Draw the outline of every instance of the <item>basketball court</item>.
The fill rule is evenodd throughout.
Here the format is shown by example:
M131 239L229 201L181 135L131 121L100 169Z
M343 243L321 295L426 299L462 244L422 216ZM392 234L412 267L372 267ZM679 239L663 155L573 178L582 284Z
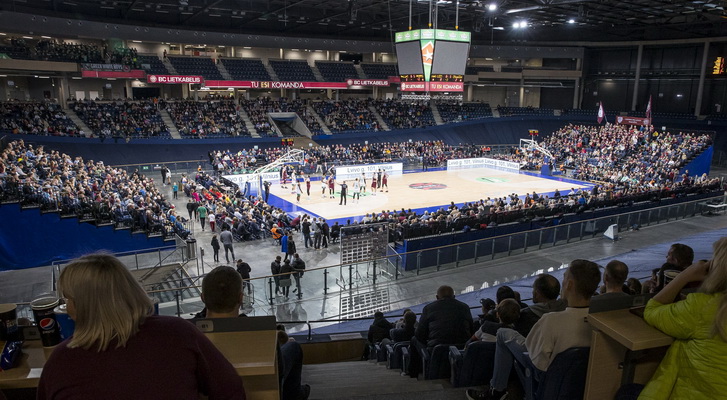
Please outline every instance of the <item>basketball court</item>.
M509 172L488 168L410 173L390 176L388 180L389 192L378 192L372 196L370 185L371 181L367 179L367 189L358 202L353 200L352 180L347 180L349 191L346 205L339 205L341 180L336 181L336 192L335 199L331 199L326 192L326 196L322 198L320 181L312 182L310 200L305 193L305 185L300 183L304 191L300 201L296 203L296 195L291 192L290 185L285 190L278 184L271 186L270 202L288 212L303 213L324 218L331 222L337 220L344 224L347 219L358 220L368 213L379 213L383 210L392 210L411 209L419 212L436 210L442 207L446 207L453 201L459 205L466 202L473 202L481 199L503 197L516 192L522 199L525 194L535 192L539 194L552 195L557 188L562 194L567 194L571 189L592 188L592 184L559 177L543 177L539 174L528 172Z

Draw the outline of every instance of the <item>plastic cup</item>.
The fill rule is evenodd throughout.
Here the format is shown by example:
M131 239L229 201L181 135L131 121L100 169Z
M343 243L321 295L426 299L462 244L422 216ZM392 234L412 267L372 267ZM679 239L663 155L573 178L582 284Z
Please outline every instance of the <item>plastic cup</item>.
M0 304L0 341L12 341L19 340L19 335L20 333L17 322L17 305L12 303L5 304Z
M42 345L45 347L52 347L57 345L62 341L60 332L60 328L55 316L54 309L58 306L60 301L57 297L46 296L34 300L30 303L33 310L34 318L41 336Z

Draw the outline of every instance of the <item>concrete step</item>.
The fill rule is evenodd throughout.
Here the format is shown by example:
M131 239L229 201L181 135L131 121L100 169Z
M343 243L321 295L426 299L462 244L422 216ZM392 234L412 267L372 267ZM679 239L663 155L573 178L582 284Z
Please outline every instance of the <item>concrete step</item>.
M446 380L421 381L400 375L400 370L387 370L384 364L378 364L366 361L347 362L309 365L303 365L303 377L302 382L311 385L311 394L310 399L363 399L380 400L409 399L413 400L436 399L454 399L461 400L464 396L464 389L452 389Z
M315 118L320 125L323 131L326 135L332 135L332 133L321 116L315 111L313 107L309 105L307 108L308 112Z
M435 103L434 102L430 102L430 106L436 125L442 125L445 123L444 122Z
M232 80L232 78L231 76L222 62L218 62L216 65L218 70L225 80Z
M272 66L268 64L264 64L265 68L270 76L272 81L278 81L280 80L276 73L272 67Z
M325 81L325 79L322 75L319 69L314 65L310 67L312 68L311 69L313 73L313 74L317 81L321 81L321 82Z
M390 131L391 129L388 125L384 120L382 116L380 115L375 107L376 106L371 105L370 107L369 105L369 109L373 114L377 120L381 128L386 131Z
M356 70L358 78L363 79L367 79L367 77L361 66L358 64L354 64L354 69Z
M74 123L77 127L78 127L84 132L87 137L93 134L94 134L91 130L81 119L75 112L75 111L70 109L66 109L64 110L66 114Z
M171 75L178 75L178 73L170 61L168 59L164 61L163 62L163 63Z
M167 127L173 139L182 139L182 138L168 111L166 110L160 110L160 114L164 123Z
M241 107L240 107L238 111L238 113L245 124L246 127L252 138L259 138L261 137L257 131L254 124L252 122L245 110Z

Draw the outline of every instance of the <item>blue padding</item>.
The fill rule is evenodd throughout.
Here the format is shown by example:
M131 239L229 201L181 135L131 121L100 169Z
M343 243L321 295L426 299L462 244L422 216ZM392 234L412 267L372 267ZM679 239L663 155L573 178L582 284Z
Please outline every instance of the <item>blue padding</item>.
M97 227L90 223L79 223L78 218L60 218L58 213L40 213L39 209L21 210L19 204L3 204L0 208L0 218L3 222L3 227L0 231L0 271L50 265L53 261L71 259L81 255L102 250L110 252L119 252L149 249L167 246L160 237L147 238L145 234L131 234L129 230L115 230L113 226Z
M709 174L713 156L714 150L714 146L710 146L709 148L704 151L680 170L680 174L682 174L686 171L689 171L689 176L700 176L703 174Z

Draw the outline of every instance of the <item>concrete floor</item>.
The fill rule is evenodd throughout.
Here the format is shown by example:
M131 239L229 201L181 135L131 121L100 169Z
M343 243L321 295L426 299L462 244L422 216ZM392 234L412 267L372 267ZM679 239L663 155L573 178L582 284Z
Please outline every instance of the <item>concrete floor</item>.
M426 270L419 276L409 272L395 280L385 275L377 275L377 284L372 286L372 265L359 265L354 271L353 287L342 290L341 285L349 283L349 268L334 267L307 272L301 280L302 295L299 299L291 290L290 299L274 295L273 304L269 303L269 280L253 279L253 291L246 298L244 312L250 315L275 315L279 321L309 321L371 315L373 309L394 310L433 300L437 287L442 284L449 284L459 293L475 290L487 283L510 281L532 273L540 269L555 268L576 258L598 259L624 253L638 248L679 239L686 236L727 227L727 216L701 216L645 227L638 231L621 233L621 240L614 242L601 237L473 264L439 271ZM25 270L0 272L0 302L27 302L50 289L51 275L48 267ZM281 255L279 246L273 245L272 239L234 244L235 256L251 264L253 278L270 275L269 264L277 255ZM222 263L212 262L211 235L209 228L202 232L198 222L194 227L194 235L204 254L198 252L198 258L189 262L186 267L190 275L204 274L216 266L225 264L224 254L219 255ZM332 245L322 250L304 249L302 237L298 236L296 242L301 257L310 269L339 264L339 245ZM200 310L203 306L198 299L185 299L180 304L183 317ZM126 257L127 265L134 265L136 258L142 264L152 265L158 261L159 254L154 253L137 257ZM175 314L177 309L176 302L162 304L162 314ZM178 210L186 210L186 202L182 193L179 200L173 200ZM304 324L290 324L293 331L304 328ZM165 186L161 190L171 198L171 187ZM328 293L324 295L323 282L327 281ZM180 259L180 251L171 256Z

